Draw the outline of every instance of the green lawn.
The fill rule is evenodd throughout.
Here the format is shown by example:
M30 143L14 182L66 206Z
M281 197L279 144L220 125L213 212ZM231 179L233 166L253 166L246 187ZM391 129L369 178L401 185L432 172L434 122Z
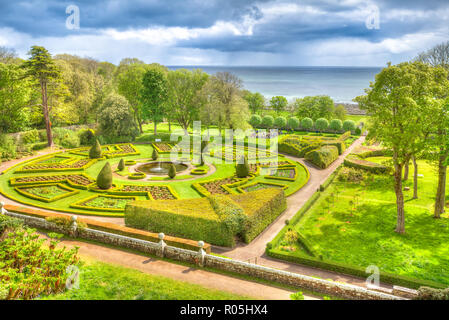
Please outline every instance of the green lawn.
M419 171L424 176L419 178L419 199L413 200L412 182L413 170L411 165L410 178L404 185L410 187L410 191L405 191L406 235L400 235L394 232L396 221L396 206L392 178L388 176L373 176L375 180L352 183L335 180L306 214L293 228L304 236L315 252L326 260L354 265L365 268L370 265L376 265L383 271L412 277L425 280L430 280L449 285L449 218L446 213L441 220L432 219L433 205L436 188L436 175L435 168L425 161L418 161ZM288 246L284 237L275 251L289 255L306 254L298 245ZM377 157L366 160L378 162L388 161L387 158ZM286 252L292 246L294 251Z
M136 270L123 267L94 261L90 261L80 268L80 276L79 289L73 289L60 294L41 298L44 300L242 300L250 298L220 291L206 288L201 286L180 281L173 280L165 277L146 274Z

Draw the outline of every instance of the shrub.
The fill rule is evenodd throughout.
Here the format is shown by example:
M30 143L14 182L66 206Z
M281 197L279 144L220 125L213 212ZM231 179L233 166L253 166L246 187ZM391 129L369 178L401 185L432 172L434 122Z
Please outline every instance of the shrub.
M418 295L416 299L419 300L449 300L449 288L443 289L436 289L429 287L423 286L418 289Z
M252 115L249 121L250 125L255 128L259 127L262 123L262 119L259 115L253 114L255 115Z
M138 133L138 129L130 109L128 101L122 96L111 92L105 99L101 107L101 110L99 114L99 118L100 132L106 141L111 142L128 142L134 140Z
M390 172L391 168L380 164L364 160L360 158L355 155L350 155L345 158L344 163L345 167L350 167L358 169L362 169L376 174L384 174Z
M152 160L155 161L158 159L159 155L156 149L154 147L153 149L152 156Z
M112 170L110 165L108 161L106 163L100 172L97 177L97 184L100 189L102 189L106 190L111 188L112 186Z
M348 131L344 133L339 137L339 140L344 141L348 139L349 137L350 139L351 133L352 132Z
M329 125L329 123L327 119L323 118L320 118L316 120L315 124L315 128L320 131L323 131L327 129Z
M21 133L20 138L23 144L30 144L35 143L40 141L39 133L37 129L35 129Z
M31 149L36 151L37 150L41 150L46 148L47 146L47 142L41 142L33 144Z
M11 137L5 134L0 134L0 153L1 159L10 159L15 157L16 155L16 145Z
M242 178L248 177L250 173L250 169L247 158L244 156L242 156L242 157L236 166L236 173L237 177Z
M312 128L314 124L312 119L307 117L301 120L301 127L304 129L308 130Z
M338 148L338 151L339 155L343 154L343 153L346 149L346 143L345 145L344 141L338 140L329 140L331 141L326 141L322 144L327 145L334 146Z
M53 134L53 138L55 143L65 148L76 148L80 146L80 139L78 135L75 131L67 129L61 128L55 128L52 130Z
M298 233L294 230L290 230L285 233L285 240L290 244L296 244L298 240Z
M298 292L290 295L291 300L304 300L304 296L302 292Z
M244 224L247 219L243 209L235 202L229 197L222 195L213 195L208 198L212 207L217 214L221 220L232 234L238 234L243 230Z
M344 131L347 131L354 132L355 128L356 130L355 122L351 120L346 120L345 122L344 120L343 127Z
M334 119L330 121L329 127L330 129L336 132L338 132L342 130L342 121L339 119Z
M125 168L125 162L123 158L121 159L120 160L120 161L118 165L118 169L119 171L123 171Z
M266 128L272 128L274 123L274 118L271 116L269 115L267 115L263 117L262 121L262 125Z
M78 132L78 133L80 140L80 144L83 145L92 145L95 141L95 134L93 130L91 129L83 129Z
M290 117L288 120L288 125L289 129L294 130L298 129L300 124L299 119L295 117Z
M0 238L1 238L4 231L7 230L14 230L22 226L23 225L23 221L19 219L3 215L0 214Z
M338 157L339 156L337 147L333 146L322 146L321 148L314 150L310 152L305 155L305 159L314 164L318 167L322 169L326 168L335 161Z
M277 116L274 122L275 127L281 129L286 127L287 123L287 121L285 117L281 116L278 117Z
M355 135L361 135L361 130L358 126L355 130Z
M338 177L338 181L345 182L360 182L364 180L365 178L365 173L363 170L354 168L346 167L345 167L339 172Z
M169 168L168 175L171 179L174 179L175 178L177 173L174 164L171 164Z
M95 140L95 142L92 146L89 152L89 158L93 159L97 159L102 157L102 153L101 146L98 140Z

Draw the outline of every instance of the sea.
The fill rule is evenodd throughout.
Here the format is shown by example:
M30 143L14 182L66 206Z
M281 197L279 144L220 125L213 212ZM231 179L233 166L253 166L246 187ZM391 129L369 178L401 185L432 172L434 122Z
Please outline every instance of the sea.
M353 103L353 99L358 96L364 94L364 89L369 87L371 81L374 81L375 75L381 71L381 67L269 67L217 66L172 66L168 68L172 70L183 68L191 70L194 69L201 69L208 74L212 75L218 72L229 72L234 74L240 78L243 82L244 88L252 92L259 92L269 99L273 96L284 96L290 101L296 98L301 98L306 96L327 95L331 97L335 102L344 103Z

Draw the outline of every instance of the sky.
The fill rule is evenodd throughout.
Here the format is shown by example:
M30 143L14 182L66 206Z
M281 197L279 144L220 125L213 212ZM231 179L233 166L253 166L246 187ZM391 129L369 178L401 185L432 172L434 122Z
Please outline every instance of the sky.
M32 45L44 46L53 54L67 53L117 63L124 57L135 57L148 63L156 62L166 65L290 66L384 66L388 62L397 63L412 59L420 52L449 39L449 0L279 0L130 0L126 1L108 0L37 0L21 1L0 0L0 46L14 48L21 58L26 58L27 52Z

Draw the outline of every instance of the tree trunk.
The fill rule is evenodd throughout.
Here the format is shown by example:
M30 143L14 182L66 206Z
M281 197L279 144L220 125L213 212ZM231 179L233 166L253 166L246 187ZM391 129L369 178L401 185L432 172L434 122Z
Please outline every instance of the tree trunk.
M404 176L403 181L407 181L409 176L409 160L407 160L404 167Z
M414 170L413 181L413 199L417 199L418 197L418 167L415 156L412 157L412 158Z
M394 184L396 196L397 212L397 225L395 231L396 232L400 234L404 234L405 232L405 220L404 203L404 199L402 187L402 165L396 164L395 163Z
M157 122L155 118L154 121L154 135L157 135Z
M439 157L438 170L438 184L435 202L434 217L435 218L439 219L441 214L445 212L445 193L446 177L447 167L445 163L448 155L448 151L443 152Z
M47 95L47 85L45 82L41 82L42 103L43 113L45 123L46 127L47 141L47 145L50 147L54 146L51 128L51 125L49 113Z
M168 120L169 131L171 134L171 122L169 117Z

